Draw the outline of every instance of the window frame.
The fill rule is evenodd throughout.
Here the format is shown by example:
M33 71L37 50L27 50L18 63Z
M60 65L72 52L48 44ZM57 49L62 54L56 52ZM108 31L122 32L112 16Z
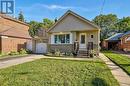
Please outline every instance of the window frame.
M69 33L64 33L60 34L53 34L54 36L54 44L70 44L71 42L71 36L70 38L71 34ZM58 41L59 39L59 37L63 35L65 37L64 40L65 38L65 43L61 43L61 40L60 42L56 42L56 38L57 38ZM69 42L67 42L67 35L69 35ZM58 37L56 37L56 36L57 36Z

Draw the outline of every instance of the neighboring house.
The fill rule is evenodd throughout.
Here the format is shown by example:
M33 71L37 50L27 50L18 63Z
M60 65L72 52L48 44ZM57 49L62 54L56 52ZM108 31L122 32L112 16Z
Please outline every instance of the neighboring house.
M29 27L28 24L25 23L17 20L11 17L4 14L0 14L0 50L2 53L6 53L12 51L18 51L22 48L26 48L26 43L29 41L31 41L31 37L29 36L28 31Z
M120 38L121 40L121 49L125 51L130 51L130 31L129 31L125 33L124 33L122 37Z
M100 35L100 28L88 20L73 12L69 10L70 11L68 11L53 25L48 31L49 38L48 49L49 52L56 50L58 50L62 52L73 52L74 46L73 46L75 41L77 40L79 43L79 51L85 51L85 53L88 49L92 48L91 49L95 50L95 51L98 55L99 51Z
M104 40L102 44L102 47L109 50L119 50L121 48L119 46L121 45L121 41L120 38L122 37L123 33L117 33L112 36Z
M110 49L113 50L117 50L130 51L130 31L129 31L125 33L118 33L112 36L107 39L105 39L103 43L103 47L110 50Z
M41 29L38 29L37 34L33 39L32 44L32 49L33 53L39 53L37 54L47 53L47 49L48 37L47 30L43 28L39 28Z

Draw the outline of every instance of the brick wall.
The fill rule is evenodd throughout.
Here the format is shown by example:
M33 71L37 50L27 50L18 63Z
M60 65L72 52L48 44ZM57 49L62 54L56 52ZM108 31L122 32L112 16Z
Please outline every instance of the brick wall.
M5 38L7 37L2 37L1 40L1 51L5 53L12 51L18 51L22 48L24 48L25 50L26 46L26 42L30 40L26 39L18 38L9 37Z
M130 37L130 35L129 35L122 37L121 42L121 48L125 51L130 51L130 40L128 41L125 40L129 37Z
M0 45L1 43L0 48L1 48L0 50L3 52L17 51L21 49L21 48L25 48L27 46L25 45L28 40L30 40L27 38L31 38L29 35L28 31L29 27L26 23L22 22L12 18L13 17L9 17L4 15L0 15L1 16L0 21L0 32L1 40Z

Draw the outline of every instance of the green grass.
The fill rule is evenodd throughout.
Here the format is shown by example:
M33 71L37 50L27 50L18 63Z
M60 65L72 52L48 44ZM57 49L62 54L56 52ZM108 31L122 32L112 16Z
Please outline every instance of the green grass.
M111 51L103 51L104 54L114 62L118 65L124 70L125 70L126 73L130 75L130 58L129 58L126 56L119 54L114 53Z
M42 59L26 63L0 70L0 86L119 86L118 82L115 79L108 68L103 62L99 60L93 61L79 61L65 60L47 59Z

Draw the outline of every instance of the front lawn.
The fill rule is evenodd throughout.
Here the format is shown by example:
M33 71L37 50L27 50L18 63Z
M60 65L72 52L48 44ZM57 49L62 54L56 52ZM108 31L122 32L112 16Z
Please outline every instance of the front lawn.
M86 61L79 61L65 60L47 59L42 59L26 63L0 70L0 86L119 86L118 82L115 79L108 68L105 63L100 60Z
M130 58L129 58L126 56L119 54L114 53L111 51L103 51L104 54L109 58L123 69L127 72L126 73L130 75Z

